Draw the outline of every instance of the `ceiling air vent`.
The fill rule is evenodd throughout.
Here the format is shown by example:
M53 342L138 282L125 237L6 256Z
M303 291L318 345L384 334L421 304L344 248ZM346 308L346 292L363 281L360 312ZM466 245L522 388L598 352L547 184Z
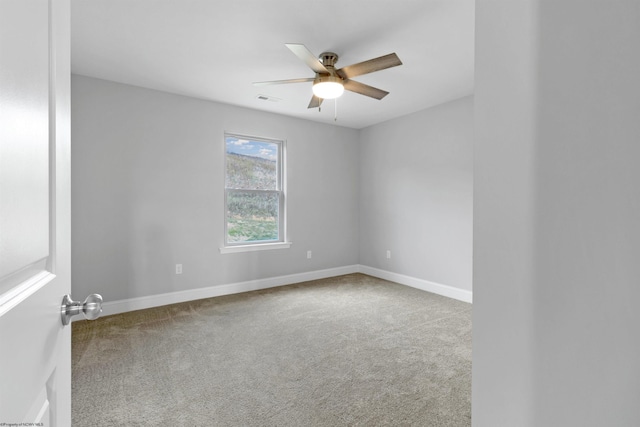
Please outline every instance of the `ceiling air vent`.
M279 98L274 97L261 94L259 94L258 96L257 94L257 99L263 101L278 102L282 100Z

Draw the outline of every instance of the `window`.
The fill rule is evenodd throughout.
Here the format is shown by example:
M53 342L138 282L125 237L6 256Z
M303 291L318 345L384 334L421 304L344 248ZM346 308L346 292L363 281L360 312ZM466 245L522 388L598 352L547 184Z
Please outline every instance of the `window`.
M225 248L272 244L285 241L285 227L284 218L285 196L283 182L284 168L283 141L229 134L225 134L226 155L225 153Z

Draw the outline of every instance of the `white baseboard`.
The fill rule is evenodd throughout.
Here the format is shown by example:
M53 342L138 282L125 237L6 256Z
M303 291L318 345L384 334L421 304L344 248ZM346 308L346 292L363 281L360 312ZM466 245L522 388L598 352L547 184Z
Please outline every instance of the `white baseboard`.
M359 272L359 265L346 266L289 275L242 282L174 292L114 301L103 302L103 316L160 306L194 300L269 288L337 276Z
M447 297L470 303L472 302L472 292L416 278L362 265L351 265L340 267L262 279L181 291L107 302L103 303L103 316L183 302L269 288L354 273L361 273L387 280Z
M472 292L450 286L437 283L400 274L362 265L359 265L359 272L368 275L426 291L472 304Z

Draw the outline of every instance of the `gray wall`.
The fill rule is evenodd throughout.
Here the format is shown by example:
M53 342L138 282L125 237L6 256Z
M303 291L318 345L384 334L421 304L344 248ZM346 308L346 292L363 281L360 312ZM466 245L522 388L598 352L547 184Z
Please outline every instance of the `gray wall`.
M476 88L475 99L476 137L474 214L473 421L474 426L640 426L640 339L638 334L640 289L640 190L640 142L640 55L640 8L637 0L536 0L514 1L478 0L476 7Z
M95 292L112 301L359 264L471 291L472 205L472 97L459 100L358 131L75 75L72 79L73 292L80 296ZM219 249L223 242L223 131L287 139L288 237L294 243L290 249L221 255ZM176 263L183 263L184 273L176 276L174 269ZM313 250L313 259L306 259L306 250ZM385 258L387 248L393 252L390 261Z
M110 301L358 264L358 134L355 130L322 124L74 75L72 79L72 216L73 294L81 298L96 291ZM287 145L288 237L294 243L290 249L220 255L219 248L223 242L223 131L286 139ZM184 274L175 276L175 263L183 263ZM313 250L313 259L306 260L306 250Z
M473 97L467 97L364 129L360 133L360 264L470 291L472 286L473 158ZM386 250L391 250L391 259L386 258Z

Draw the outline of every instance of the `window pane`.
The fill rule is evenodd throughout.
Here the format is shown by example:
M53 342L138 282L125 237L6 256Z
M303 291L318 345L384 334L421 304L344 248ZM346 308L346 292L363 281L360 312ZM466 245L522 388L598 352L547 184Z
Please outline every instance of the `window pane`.
M248 140L233 136L226 136L226 188L243 189L274 190L278 189L278 178L277 165L279 144L261 141Z
M278 193L264 193L242 192L228 190L227 195L227 243L234 243L256 241L278 241L278 221L279 199Z

